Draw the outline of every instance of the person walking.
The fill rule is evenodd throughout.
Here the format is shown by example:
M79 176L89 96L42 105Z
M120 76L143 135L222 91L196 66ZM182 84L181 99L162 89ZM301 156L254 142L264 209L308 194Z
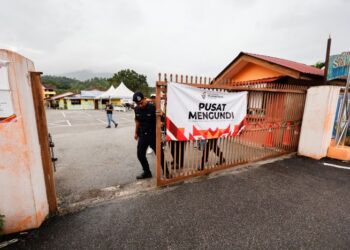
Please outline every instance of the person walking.
M142 92L135 92L133 96L133 100L136 104L136 107L134 108L135 116L135 128L134 139L138 141L137 148L137 156L142 166L143 172L135 178L140 179L152 178L152 175L146 155L147 149L149 146L156 154L156 108L154 104L149 100L145 98ZM161 161L163 166L164 157L164 153L161 149ZM167 167L166 169L166 176L169 175Z
M106 103L106 108L105 108L107 116L108 126L105 128L111 128L111 122L113 122L115 126L116 129L118 125L118 123L116 123L113 119L113 106L110 101Z
M133 96L133 100L137 105L134 110L135 114L135 130L134 139L138 141L137 148L137 156L143 168L143 172L135 178L140 179L151 178L152 174L150 170L148 161L146 156L146 152L148 147L152 148L153 151L156 152L156 110L155 105L149 102L144 96L142 92L135 92Z

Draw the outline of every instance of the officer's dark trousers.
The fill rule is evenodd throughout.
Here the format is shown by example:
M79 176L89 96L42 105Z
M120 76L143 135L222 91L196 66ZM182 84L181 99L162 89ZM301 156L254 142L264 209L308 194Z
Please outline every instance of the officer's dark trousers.
M137 148L137 156L142 166L143 170L146 174L151 172L150 170L148 161L146 155L147 149L149 145L156 154L156 136L154 135L141 135L143 136L139 136ZM164 170L164 152L162 148L161 151L161 167L165 175L169 176L169 171L167 166Z
M143 170L145 173L149 173L150 171L148 160L147 161L146 154L147 148L150 146L155 153L156 151L156 139L155 135L151 135L147 134L148 135L143 135L139 136L137 148L137 156L142 166Z

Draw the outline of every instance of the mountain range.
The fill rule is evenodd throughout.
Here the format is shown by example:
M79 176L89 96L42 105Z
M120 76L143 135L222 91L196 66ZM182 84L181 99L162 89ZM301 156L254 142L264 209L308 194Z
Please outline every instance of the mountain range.
M97 77L100 78L109 78L113 76L113 73L107 72L94 72L90 70L79 70L81 71L76 71L65 73L60 74L59 76L64 76L70 78L76 79L81 81L85 81L89 79Z

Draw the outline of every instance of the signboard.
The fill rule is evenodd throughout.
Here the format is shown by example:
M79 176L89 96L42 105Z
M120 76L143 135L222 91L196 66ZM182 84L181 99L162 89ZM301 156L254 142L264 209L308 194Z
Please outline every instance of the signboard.
M3 61L0 61L0 122L5 122L10 120L15 117L13 107L12 98L10 89L9 85L8 72L8 66L7 68L8 63Z
M344 52L339 55L334 55L330 56L329 61L329 65L327 75L327 80L332 80L337 78L346 77L347 77L350 65L350 52Z
M174 83L168 83L167 94L167 115L166 120L167 140L175 140L179 141L205 139L209 139L235 136L243 129L245 122L247 107L247 91L241 92L231 93L213 90L209 90L197 88L182 84Z

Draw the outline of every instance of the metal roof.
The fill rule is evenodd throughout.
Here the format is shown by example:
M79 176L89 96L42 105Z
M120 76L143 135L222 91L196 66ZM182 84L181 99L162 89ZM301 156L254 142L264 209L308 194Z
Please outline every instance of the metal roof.
M324 70L308 65L284 59L268 56L250 53L245 53L245 54L276 64L292 69L298 71L302 73L316 75L323 76L324 74Z

